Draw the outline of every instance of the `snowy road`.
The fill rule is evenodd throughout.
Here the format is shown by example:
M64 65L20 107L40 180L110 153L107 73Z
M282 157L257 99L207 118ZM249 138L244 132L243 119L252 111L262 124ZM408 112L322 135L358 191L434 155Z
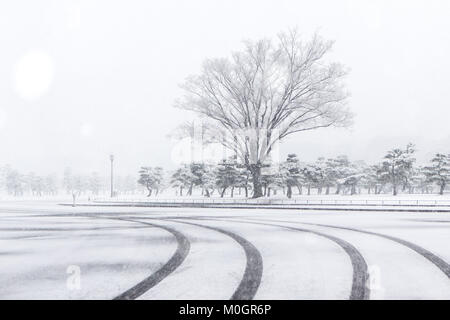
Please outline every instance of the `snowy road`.
M247 299L450 299L450 213L348 212L253 209L146 208L104 207L62 207L50 202L4 202L0 207L0 299Z

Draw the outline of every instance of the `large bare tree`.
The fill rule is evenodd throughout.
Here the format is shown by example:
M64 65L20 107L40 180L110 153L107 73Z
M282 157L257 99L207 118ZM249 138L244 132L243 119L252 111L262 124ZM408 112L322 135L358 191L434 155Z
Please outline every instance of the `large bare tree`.
M186 94L175 103L178 107L196 112L201 115L205 124L201 131L208 133L209 140L218 142L235 152L251 172L253 183L253 198L262 196L261 180L261 169L277 142L291 134L323 127L349 125L351 121L351 114L346 107L347 94L343 81L346 71L342 64L325 61L324 57L331 49L333 42L324 40L316 34L310 41L302 41L296 31L279 34L276 41L265 39L254 42L246 40L244 50L232 54L230 58L209 59L204 62L202 72L198 75L188 77L182 87Z

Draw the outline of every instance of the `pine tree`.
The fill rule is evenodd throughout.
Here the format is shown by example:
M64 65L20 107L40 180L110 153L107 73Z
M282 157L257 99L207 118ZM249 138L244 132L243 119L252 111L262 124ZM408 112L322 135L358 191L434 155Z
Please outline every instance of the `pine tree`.
M285 162L281 164L280 170L282 179L283 179L286 186L286 194L288 198L292 197L292 186L298 186L300 182L301 176L301 171L299 165L299 161L296 154L288 154L287 158Z
M307 185L307 195L311 195L311 188L317 185L319 180L320 170L313 164L308 164L302 168L302 173L305 179L305 181Z
M427 178L427 181L435 183L439 186L439 195L443 195L445 188L448 183L450 179L450 156L444 154L438 153L432 158L430 166L424 167L424 171L423 171Z
M243 188L245 192L246 199L249 195L249 189L251 189L251 183L250 185L251 179L251 173L246 166L238 164L236 168L237 168L238 174L236 186L237 187L238 187L240 191L242 187Z
M151 196L153 192L154 189L155 191L155 195L157 195L159 191L162 184L163 178L163 169L160 167L141 167L141 170L139 172L140 176L138 182L140 184L146 187L148 191L148 193L147 197Z
M183 165L175 171L172 175L171 178L171 182L170 182L173 187L179 188L179 195L183 197L183 192L184 188L188 188L191 186L193 178L190 168L188 165Z
M343 186L347 188L347 193L350 189L350 194L353 195L357 193L357 187L361 185L366 177L366 166L364 162L358 161L360 162L353 162L347 167L345 172L345 176L338 181Z
M401 184L407 184L412 172L415 159L413 155L415 151L413 144L408 144L405 150L397 148L388 151L384 158L383 163L383 170L386 174L392 186L392 194L395 196L398 192L398 186Z
M237 165L235 159L227 159L229 160L224 160L220 162L217 168L216 175L216 184L221 191L220 192L221 197L223 197L227 189L231 187L231 197L233 197L234 187L238 184L239 178L239 173L237 169Z
M204 195L209 198L214 192L216 184L216 177L215 170L214 166L207 164L204 167L204 172L202 178L202 187L204 190Z

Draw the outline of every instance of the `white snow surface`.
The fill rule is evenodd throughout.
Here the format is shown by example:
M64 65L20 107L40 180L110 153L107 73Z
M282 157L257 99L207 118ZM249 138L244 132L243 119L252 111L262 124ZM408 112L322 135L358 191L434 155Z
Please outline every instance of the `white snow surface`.
M345 229L331 228L336 226L371 232L403 239L431 252L446 263L450 263L450 213L388 212L372 212L320 210L310 211L299 210L202 208L90 207L75 207L61 206L51 201L1 201L0 211L0 299L112 299L136 285L161 268L172 256L177 248L177 239L167 230L141 223L146 222L169 227L182 233L190 242L190 250L183 262L157 284L141 293L137 299L229 299L240 284L247 262L245 252L240 244L227 235L204 226L226 230L246 239L260 252L263 264L262 278L254 299L349 299L352 282L353 268L349 257L339 245L325 237L312 233L287 229L282 226L311 230L341 239L351 244L364 258L370 272L370 299L450 299L450 278L429 260L405 245L376 235ZM70 287L71 274L67 273L71 266L80 267L80 288Z

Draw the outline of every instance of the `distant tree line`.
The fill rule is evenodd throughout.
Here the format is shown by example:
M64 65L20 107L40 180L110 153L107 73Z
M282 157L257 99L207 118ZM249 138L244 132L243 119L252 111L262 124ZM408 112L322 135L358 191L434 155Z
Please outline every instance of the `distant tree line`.
M262 163L261 168L261 175L260 179L262 196L283 195L289 198L295 195L306 195L317 194L321 195L338 194L351 195L364 193L371 194L397 194L402 193L417 194L444 193L450 181L450 154L437 153L425 166L416 165L415 151L414 145L409 144L403 148L390 149L379 162L370 165L362 161L351 161L344 154L333 158L319 157L315 162L302 162L295 153L289 154L285 160L280 163ZM117 195L146 194L148 196L157 196L166 189L173 189L177 196L191 196L195 193L207 197L215 196L221 197L230 196L253 197L254 193L253 175L246 165L239 162L236 156L215 163L195 163L183 164L173 171L165 172L162 167L145 166L140 169L137 180L135 175L115 176L114 190ZM81 195L92 196L109 194L109 177L100 175L95 172L85 175L76 174L68 167L60 178L55 174L39 175L32 172L24 174L8 165L0 168L0 192L15 196L54 196L58 194L64 194L76 197Z
M24 174L8 165L0 168L0 191L5 194L18 197L23 196L34 196L38 197L62 195L70 195L77 198L79 195L93 196L109 193L110 188L109 181L109 177L102 177L96 171L89 174L81 174L73 173L71 168L66 168L61 177L56 174L39 175L33 172ZM117 194L134 194L142 192L142 188L138 184L134 175L129 175L125 176L119 176L115 177L114 189Z
M395 196L400 193L432 193L437 185L439 194L443 195L450 178L450 155L438 153L432 158L427 166L416 166L415 149L414 144L409 144L404 148L396 148L388 151L379 163L369 165L362 161L350 161L347 156L343 155L332 158L321 157L310 163L300 161L296 154L289 154L286 160L277 165L266 163L262 165L261 181L262 187L262 196L268 197L272 195L282 194L290 198L295 194L302 195L311 195L313 190L320 195L338 194L351 195L360 194L364 192L368 194L391 194ZM215 164L195 163L185 164L165 176L162 167L143 167L140 171L139 183L147 188L149 196L158 194L163 188L174 188L177 196L191 196L196 188L202 196L209 197L213 195L234 197L237 193L242 196L248 197L252 196L253 190L252 175L248 167L239 163L236 157L232 157Z
M0 168L0 187L7 194L15 196L22 196L26 194L35 196L56 195L58 192L59 187L56 175L52 174L43 176L37 175L33 172L26 174L22 174L17 170L8 165Z

